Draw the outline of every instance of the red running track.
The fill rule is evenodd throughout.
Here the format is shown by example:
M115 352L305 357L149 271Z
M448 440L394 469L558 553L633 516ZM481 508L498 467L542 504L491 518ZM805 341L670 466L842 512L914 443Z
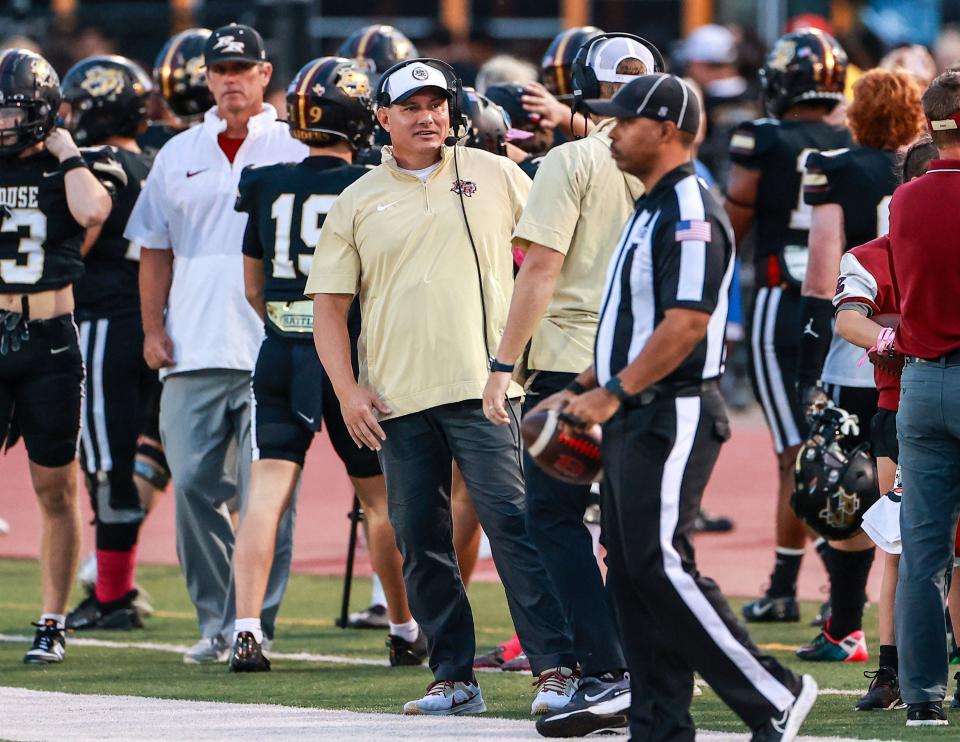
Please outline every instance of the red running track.
M701 572L715 579L726 593L733 596L756 596L765 585L772 565L775 479L775 464L769 435L758 412L734 418L732 440L724 447L703 505L713 513L729 515L736 520L736 529L730 534L698 536L697 559ZM342 574L348 536L348 513L353 495L349 482L325 435L319 438L308 455L300 497L295 537L294 570L301 572L334 575ZM0 458L0 517L8 521L12 532L0 538L0 557L37 558L40 520L30 482L25 452L20 445ZM143 526L140 548L141 562L156 564L176 564L173 497L169 491ZM799 589L802 598L822 599L826 578L822 565L810 548L802 570ZM476 573L478 579L497 579L491 560L481 560ZM878 565L871 575L869 594L874 599L878 596L881 571ZM93 549L93 528L84 525L84 555ZM362 552L357 561L357 573L369 574L369 562ZM92 517L87 496L81 500L86 525Z

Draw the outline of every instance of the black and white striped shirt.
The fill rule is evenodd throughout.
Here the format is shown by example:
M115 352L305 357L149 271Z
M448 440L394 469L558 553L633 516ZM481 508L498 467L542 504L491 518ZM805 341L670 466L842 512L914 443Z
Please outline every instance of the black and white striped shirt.
M635 212L625 226L608 268L595 347L595 368L599 384L603 384L632 362L640 353L669 308L683 308L706 312L710 317L706 335L679 366L665 378L665 382L695 382L716 378L722 373L724 362L724 343L735 251L733 232L724 210L696 175L692 164L686 164L667 173L648 194L638 200Z

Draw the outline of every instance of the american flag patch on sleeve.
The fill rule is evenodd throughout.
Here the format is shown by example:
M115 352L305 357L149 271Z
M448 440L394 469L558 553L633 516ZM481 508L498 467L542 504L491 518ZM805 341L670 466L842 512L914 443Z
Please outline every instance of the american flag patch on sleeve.
M690 241L700 241L707 242L711 241L712 233L711 222L702 220L686 220L678 222L676 227L675 238L677 242Z

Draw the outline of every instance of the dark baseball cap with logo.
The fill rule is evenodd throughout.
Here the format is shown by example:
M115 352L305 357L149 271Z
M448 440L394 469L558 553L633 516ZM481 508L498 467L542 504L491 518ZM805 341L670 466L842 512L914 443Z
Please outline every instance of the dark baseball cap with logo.
M232 61L245 62L251 64L262 62L267 60L263 39L257 31L249 26L232 23L217 29L208 37L204 49L204 55L205 63L208 68L218 63Z
M678 128L694 135L699 131L701 112L698 96L681 78L669 74L658 73L640 76L625 85L610 100L596 99L584 101L588 110L600 116L626 119L641 117L662 121L672 121Z

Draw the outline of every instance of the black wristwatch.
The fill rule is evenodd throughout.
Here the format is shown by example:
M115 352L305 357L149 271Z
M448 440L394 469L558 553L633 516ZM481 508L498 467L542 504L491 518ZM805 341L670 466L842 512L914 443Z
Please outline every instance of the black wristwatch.
M488 370L491 372L501 372L512 373L514 370L514 365L499 362L495 357L490 357L488 360Z
M632 395L627 394L622 385L621 379L617 376L612 376L602 387L614 395L622 403L629 401Z

